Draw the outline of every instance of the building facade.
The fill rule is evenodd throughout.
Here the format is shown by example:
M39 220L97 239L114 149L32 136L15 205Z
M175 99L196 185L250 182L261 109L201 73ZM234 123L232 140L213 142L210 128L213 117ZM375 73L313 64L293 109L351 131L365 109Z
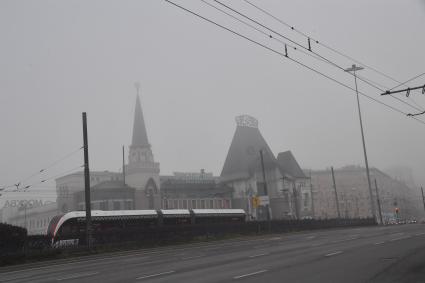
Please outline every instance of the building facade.
M265 140L258 129L258 121L253 117L246 115L236 116L236 122L237 126L220 176L222 184L233 188L232 207L244 209L252 219L265 219L267 214L267 205L254 205L253 199L267 195L269 199L269 212L272 219L299 218L311 216L311 194L310 189L306 184L305 179L307 179L290 151L279 154L280 160L276 158ZM263 165L264 171L265 179L263 176ZM289 160L291 164L286 164Z
M161 188L162 208L167 209L223 209L232 208L232 196L233 190L232 188L218 182L219 178L214 177L212 173L206 173L202 169L200 173L176 173L172 176L160 176Z
M47 233L47 229L51 219L58 214L57 204L53 202L51 203L47 203L43 205L34 207L22 206L18 207L17 211L8 221L9 224L21 227L26 228L29 235L39 235Z
M375 214L379 222L379 216L377 192L378 192L382 215L384 222L396 221L396 218L405 220L421 218L422 211L423 209L419 190L414 190L405 184L395 179L375 168L371 168L370 173L372 185L372 192L375 209ZM336 188L339 207L341 217L350 218L363 218L372 216L371 204L366 172L365 168L357 166L348 166L334 170ZM319 171L311 171L311 182L313 189L314 212L315 218L334 218L338 217L336 200L331 172L331 170L321 170ZM396 215L396 208L398 212Z

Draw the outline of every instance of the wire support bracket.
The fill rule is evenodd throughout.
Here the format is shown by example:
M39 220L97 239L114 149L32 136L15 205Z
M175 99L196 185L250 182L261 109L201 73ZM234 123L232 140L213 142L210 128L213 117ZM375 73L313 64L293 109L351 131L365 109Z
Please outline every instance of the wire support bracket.
M416 87L411 88L409 87L405 89L397 90L394 91L388 90L385 92L380 94L383 95L389 95L397 93L406 92L406 97L409 97L412 90L421 89L422 89L422 94L425 94L425 83L424 85Z

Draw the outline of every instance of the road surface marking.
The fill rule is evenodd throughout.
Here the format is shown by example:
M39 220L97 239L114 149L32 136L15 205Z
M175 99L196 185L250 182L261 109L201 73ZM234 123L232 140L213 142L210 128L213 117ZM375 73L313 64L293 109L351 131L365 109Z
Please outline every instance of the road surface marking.
M415 236L418 236L425 235L425 233L419 233L415 234Z
M307 236L306 239L311 239L309 240L316 238L316 236L314 235L310 235L312 236Z
M199 258L203 257L203 255L198 255L198 256L184 257L180 258L183 260L187 260Z
M373 245L378 245L386 243L383 241L379 242L378 242Z
M409 239L411 237L409 236L405 236L403 237L396 238L389 240L392 241L396 241L405 239Z
M168 271L166 272L165 272L154 274L143 276L136 278L136 280L138 280L150 278L159 276L164 275L170 274L176 272L174 271Z
M283 238L281 237L272 237L274 238L272 238L268 239L273 241L274 240L280 240Z
M249 256L249 258L254 258L262 256L269 255L269 253L261 253L263 254L258 254Z
M87 273L82 273L71 275L64 277L58 278L55 280L60 281L66 280L79 278L91 276L98 274L100 273L98 272L85 272Z
M246 277L255 275L267 272L267 270L262 270L258 271L250 273L237 276L233 277L233 279L239 279L244 278Z
M335 251L337 252L330 253L325 255L325 257L328 257L336 255L343 253L343 251Z

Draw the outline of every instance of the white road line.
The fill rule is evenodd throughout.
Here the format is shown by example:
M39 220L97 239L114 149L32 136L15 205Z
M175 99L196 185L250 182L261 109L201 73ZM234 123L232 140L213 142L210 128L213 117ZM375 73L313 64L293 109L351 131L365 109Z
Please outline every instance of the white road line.
M392 239L389 241L393 242L391 241L396 241L405 239L409 239L411 237L409 236L404 236L406 237L401 237Z
M136 278L136 280L138 280L150 278L159 276L164 275L170 274L176 272L174 271L168 271L166 272L165 272L154 274L143 276Z
M379 242L373 244L375 245L380 245L386 243L383 241Z
M425 233L419 233L415 234L415 236L418 236L425 235Z
M249 258L254 258L262 256L269 255L269 253L261 253L263 254L258 254L249 256Z
M337 252L330 253L325 255L325 257L328 257L336 255L343 253L343 251L335 251Z
M250 273L237 276L233 277L233 279L239 279L244 278L246 277L255 275L267 272L267 270L262 270L258 271Z
M186 260L195 259L203 257L203 255L198 255L198 256L184 257L180 258L183 260Z
M85 273L82 273L70 275L65 277L58 278L55 280L59 281L63 281L66 280L79 278L91 276L98 274L100 273L98 272L89 272Z
M272 241L276 240L280 240L283 238L281 237L275 237L268 239Z

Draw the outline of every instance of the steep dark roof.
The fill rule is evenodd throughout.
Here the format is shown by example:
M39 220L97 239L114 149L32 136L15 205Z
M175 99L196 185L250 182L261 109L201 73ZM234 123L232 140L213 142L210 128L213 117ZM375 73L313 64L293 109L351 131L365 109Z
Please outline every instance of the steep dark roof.
M284 176L285 173L293 177L300 178L307 178L303 171L294 157L291 151L286 151L278 154L277 159L281 172Z
M266 169L269 169L277 166L277 162L267 143L257 127L242 126L238 125L234 134L226 159L220 176L223 181L228 180L246 178L252 175L257 170L261 169L260 156L260 150L263 150L264 161Z
M148 147L150 146L148 140L147 133L144 120L139 96L137 96L136 101L134 118L133 131L132 142L131 146L135 147L138 146L144 147Z

